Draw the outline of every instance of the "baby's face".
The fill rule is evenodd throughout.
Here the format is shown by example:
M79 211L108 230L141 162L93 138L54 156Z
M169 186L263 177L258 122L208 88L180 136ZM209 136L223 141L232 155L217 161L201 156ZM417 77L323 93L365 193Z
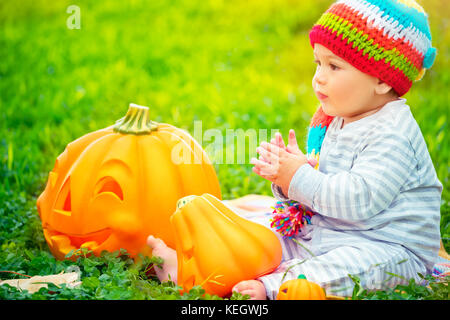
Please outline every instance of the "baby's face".
M369 113L376 107L377 99L375 89L380 80L360 71L344 60L322 45L316 43L314 47L314 56L317 67L315 74L312 81L313 88L322 105L323 111L330 116L337 116L344 117L345 122L350 122L356 120L365 116Z

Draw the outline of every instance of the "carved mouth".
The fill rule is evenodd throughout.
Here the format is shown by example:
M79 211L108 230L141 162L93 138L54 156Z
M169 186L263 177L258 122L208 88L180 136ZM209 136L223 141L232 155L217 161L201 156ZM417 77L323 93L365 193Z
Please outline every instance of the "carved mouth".
M108 228L86 234L81 235L75 234L68 234L64 233L44 227L44 235L47 241L51 246L56 248L60 251L65 255L72 250L83 248L88 248L93 251L100 247L104 242L108 240L112 233L111 229Z

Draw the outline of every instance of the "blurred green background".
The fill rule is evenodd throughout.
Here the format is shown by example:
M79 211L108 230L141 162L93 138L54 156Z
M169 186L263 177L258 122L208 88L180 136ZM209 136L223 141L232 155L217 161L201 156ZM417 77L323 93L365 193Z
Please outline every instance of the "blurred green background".
M82 1L2 1L0 5L0 217L0 243L21 238L29 246L35 246L37 238L43 244L35 203L36 197L43 191L48 174L56 158L69 142L87 133L110 125L125 114L130 102L149 106L153 120L172 124L193 133L194 120L201 120L203 132L208 129L219 129L225 134L226 129L278 129L285 137L290 127L296 130L300 146L304 150L308 123L318 104L310 85L315 68L308 36L308 30L332 1L328 0L305 1L295 0L259 1L182 0ZM449 165L450 153L448 120L449 114L449 10L447 0L421 1L430 18L434 46L438 49L437 61L421 82L414 83L412 90L405 96L423 133L439 178L444 186L441 210L441 232L448 251L449 227ZM250 193L271 194L269 182L252 173L249 161L255 150L247 150L246 164L215 164L224 199L234 198ZM72 4L80 7L81 29L68 29L66 22L70 15L65 10Z

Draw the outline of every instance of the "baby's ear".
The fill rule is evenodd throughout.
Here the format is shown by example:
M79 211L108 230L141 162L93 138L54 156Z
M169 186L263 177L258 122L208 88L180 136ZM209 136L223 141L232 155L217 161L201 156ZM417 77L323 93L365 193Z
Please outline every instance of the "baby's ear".
M375 93L379 95L383 95L388 93L392 90L392 86L389 85L383 81L378 79L378 82L375 87Z

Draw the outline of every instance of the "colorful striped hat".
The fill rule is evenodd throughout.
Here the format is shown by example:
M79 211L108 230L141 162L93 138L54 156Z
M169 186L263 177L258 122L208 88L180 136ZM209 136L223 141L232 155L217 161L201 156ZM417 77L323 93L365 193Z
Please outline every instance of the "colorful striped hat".
M322 44L335 54L344 59L361 71L376 77L388 84L401 96L408 92L413 82L421 79L425 73L425 69L429 69L435 61L436 49L432 47L430 29L427 15L423 8L413 0L339 0L333 4L318 20L310 32L310 42L313 47L315 43Z

